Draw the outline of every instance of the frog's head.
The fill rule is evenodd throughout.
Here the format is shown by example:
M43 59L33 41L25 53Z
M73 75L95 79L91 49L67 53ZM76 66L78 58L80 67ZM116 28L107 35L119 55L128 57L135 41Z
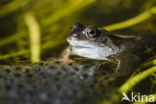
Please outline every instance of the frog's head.
M70 44L70 45L75 46L88 47L92 47L98 45L102 45L103 43L103 46L106 42L107 38L96 26L92 25L86 27L82 24L78 23L75 23L71 28L71 33L68 35L67 40Z
M95 26L91 25L89 26L84 26L84 25L79 23L75 23L71 28L71 31L67 38L67 40L72 47L72 51L76 54L82 56L95 59L100 59L107 56L114 54L115 51L113 50L115 47L112 42L106 34L108 32L99 29Z

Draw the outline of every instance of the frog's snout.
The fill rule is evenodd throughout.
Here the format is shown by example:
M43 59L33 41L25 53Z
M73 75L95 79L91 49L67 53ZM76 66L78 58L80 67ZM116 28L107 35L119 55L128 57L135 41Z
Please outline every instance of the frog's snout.
M72 25L70 34L68 35L67 40L68 42L72 41L76 41L80 39L81 39L82 36L80 35L84 34L82 32L84 31L85 27L83 24L79 23L76 23Z
M67 40L68 42L76 40L78 36L78 33L74 32L72 32L68 35Z

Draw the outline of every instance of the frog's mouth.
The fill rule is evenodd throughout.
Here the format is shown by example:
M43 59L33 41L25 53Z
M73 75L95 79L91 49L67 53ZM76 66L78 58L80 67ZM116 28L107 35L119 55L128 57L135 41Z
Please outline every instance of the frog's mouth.
M96 48L104 46L105 45L97 42L83 40L69 40L68 38L67 42L68 41L70 45L78 48Z

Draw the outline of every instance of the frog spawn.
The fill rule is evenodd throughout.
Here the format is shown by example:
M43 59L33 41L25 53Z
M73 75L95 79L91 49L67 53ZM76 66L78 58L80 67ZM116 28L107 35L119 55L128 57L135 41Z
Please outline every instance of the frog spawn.
M25 66L1 66L0 71L0 103L3 104L56 104L81 104L79 103L86 104L95 104L96 102L101 100L106 93L108 88L110 89L110 87L106 86L99 82L98 83L98 78L101 73L100 71L96 71L96 69L95 68L95 73L91 74L89 74L90 66L81 66L77 64L73 65L65 65L61 64L58 62L40 62L35 65Z

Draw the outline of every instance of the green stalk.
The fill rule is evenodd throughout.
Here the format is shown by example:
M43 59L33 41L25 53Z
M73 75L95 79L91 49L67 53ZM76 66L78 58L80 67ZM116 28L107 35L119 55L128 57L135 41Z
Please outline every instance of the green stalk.
M138 74L132 77L127 81L119 88L119 92L125 92L126 93L131 89L138 83L142 80L146 78L150 75L152 75L155 71L156 73L156 66L154 66L148 69L143 72L141 72Z
M31 62L35 63L33 62L39 62L40 60L41 51L39 50L41 50L40 43L41 39L40 38L41 36L40 27L35 17L33 12L29 11L30 12L26 12L24 16L24 19L29 31L30 43L30 48L31 58Z
M110 31L119 30L120 29L127 28L134 25L138 24L152 17L154 13L155 15L156 13L156 6L155 6L150 9L142 13L135 17L122 22L117 23L103 27L102 28L107 30Z

